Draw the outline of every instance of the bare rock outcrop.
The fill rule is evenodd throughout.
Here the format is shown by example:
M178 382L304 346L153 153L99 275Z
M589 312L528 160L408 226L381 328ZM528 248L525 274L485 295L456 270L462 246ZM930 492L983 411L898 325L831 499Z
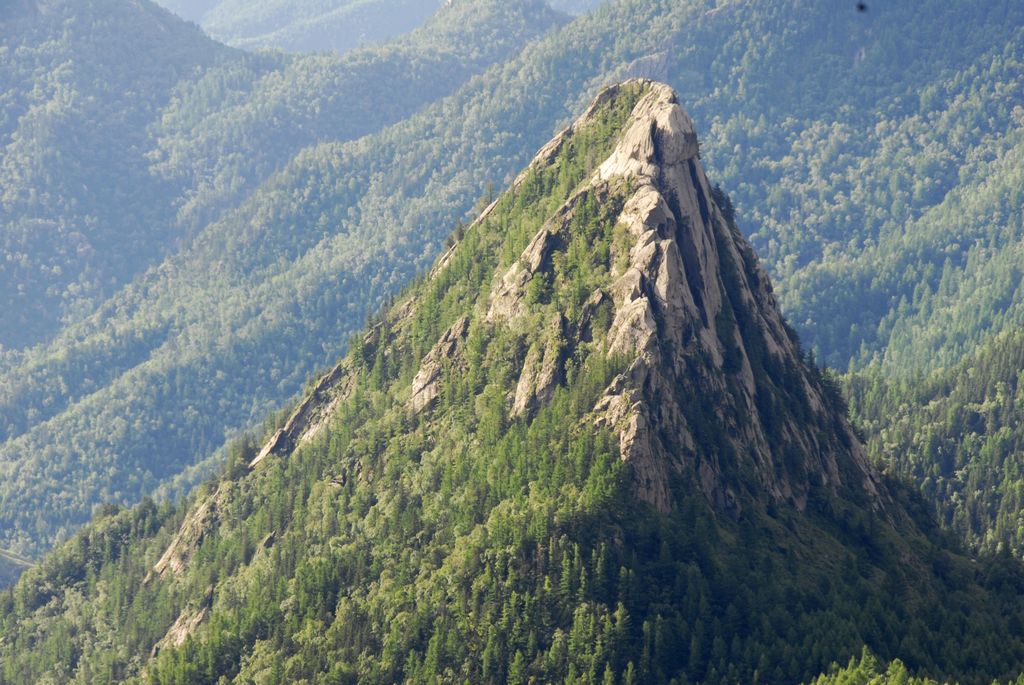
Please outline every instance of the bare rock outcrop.
M203 501L186 517L172 541L161 557L154 566L151 574L147 576L146 582L155 577L179 576L186 568L202 541L219 522L220 512L224 505L227 497L227 484L222 483L215 492Z
M162 650L181 646L209 616L213 604L214 586L210 585L207 589L199 606L188 606L183 610L164 636L153 648L151 652L151 657L157 656Z
M255 468L271 455L286 455L302 443L307 441L323 428L338 402L345 394L346 381L349 380L346 363L342 362L322 377L291 414L283 427L275 432L249 464L250 469Z
M487 322L516 319L523 313L527 287L534 275L539 271L555 245L557 226L545 225L533 238L521 256L502 277L492 294L490 308L487 315Z
M277 430L248 464L250 470L255 469L271 455L283 456L289 454L298 446L309 440L325 427L338 402L346 396L351 387L351 377L347 370L347 362L342 362L321 378L292 413L281 429ZM200 501L184 520L175 536L153 568L146 580L179 576L187 569L192 558L204 539L219 525L221 514L227 504L233 485L232 481L223 481L215 491Z
M560 314L552 321L542 345L534 345L528 352L517 384L511 412L513 417L526 416L551 399L556 387L562 382L563 372L563 340L566 322Z
M409 407L415 413L419 413L430 407L439 395L446 364L455 362L460 345L468 334L469 317L461 317L451 326L421 362L421 366L413 380Z
M703 170L694 124L669 87L642 80L645 89L614 149L590 180L536 236L493 288L487 318L491 323L512 322L526 311L526 292L532 277L548 269L552 254L568 241L562 233L575 202L590 192L604 197L619 187L631 189L618 219L631 240L625 266L613 269L614 283L598 296L611 298L615 311L604 341L608 354L634 361L612 382L594 408L593 421L619 433L621 457L630 464L637 495L662 511L672 509L671 474L688 474L717 509L739 515L738 483L744 482L803 510L813 481L837 489L848 478L878 499L878 477L843 419L828 407L782 320L770 283L747 242L722 214ZM535 346L527 353L512 404L512 415L526 415L550 385L544 370L555 366L548 351ZM563 132L539 153L535 165L554 158L569 133ZM806 430L807 414L820 430ZM568 132L586 124L586 114ZM845 458L853 468L840 467Z

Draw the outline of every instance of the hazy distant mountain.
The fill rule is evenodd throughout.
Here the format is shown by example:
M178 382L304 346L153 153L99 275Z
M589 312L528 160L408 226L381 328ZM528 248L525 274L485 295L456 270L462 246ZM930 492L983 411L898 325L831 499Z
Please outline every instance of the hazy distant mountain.
M342 52L361 46L380 42L405 34L419 26L443 4L441 0L158 0L161 4L184 18L197 23L216 39L240 48L273 48L296 52L310 52L328 50Z
M592 10L604 4L607 0L549 0L549 3L554 9L572 14L578 15Z
M67 222L68 239L100 233L107 242L63 249L50 262L35 265L62 244L28 228L34 214L12 201L2 235L18 260L8 260L3 294L13 300L0 327L0 339L13 347L55 335L54 340L0 354L0 488L22 503L4 499L0 537L16 551L32 553L73 530L100 500L133 501L223 445L226 432L260 419L269 409L300 389L309 372L335 358L343 336L324 335L335 344L313 351L275 333L278 325L305 336L338 320L354 331L376 301L404 282L399 276L336 288L346 271L321 272L336 282L329 297L306 302L324 311L297 327L270 311L274 301L303 292L279 282L280 271L331 233L348 231L338 217L280 221L263 212L276 202L313 211L314 196L292 195L293 184L317 183L319 192L350 189L334 185L343 167L323 166L325 143L351 140L407 117L564 20L538 0L490 1L448 6L426 25L396 43L337 56L254 56L222 48L162 10L149 6L149 13L212 48L215 58L163 92L166 105L127 129L119 103L98 97L81 124L98 142L83 148L75 136L40 137L49 129L25 125L7 149L10 197L31 199L44 211L97 206L117 220L97 223L76 213ZM40 14L25 18L22 41L38 36L43 54L73 42L53 35L94 37L89 22L71 20L78 5L67 5L66 15ZM102 294L136 278L115 297L100 305L77 283L59 289L79 262L112 261L99 286ZM42 178L60 177L76 168L67 160L82 158L95 167L81 185L67 184L51 195L39 194L45 186L24 173L50 161L55 165ZM349 254L353 273L359 263L397 269L362 250L384 244L378 235L346 239L334 258ZM76 46L78 69L94 68L92 48L102 55L134 45L104 39L102 46ZM122 151L136 164L131 173L102 164L129 138L136 142ZM98 196L88 188L108 178L111 196ZM61 51L45 64L46 74L65 58ZM172 252L161 267L146 271L154 259ZM117 53L118 68L127 68L131 54ZM38 158L18 152L31 140ZM22 49L9 55L25 60L35 53ZM101 27L116 32L115 13ZM50 303L64 298L67 315ZM48 505L59 489L62 506ZM262 367L265 373L233 372ZM74 30L60 34L66 21Z

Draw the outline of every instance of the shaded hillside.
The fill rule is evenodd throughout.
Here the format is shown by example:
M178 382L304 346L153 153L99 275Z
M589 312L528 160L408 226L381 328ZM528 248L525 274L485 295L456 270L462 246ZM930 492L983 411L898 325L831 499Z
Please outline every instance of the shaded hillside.
M992 340L950 370L895 381L875 367L847 378L847 389L856 418L869 437L868 445L871 455L901 477L917 485L923 498L933 505L936 517L975 549L987 553L1006 551L1019 557L1024 551L1024 431L1020 418L1024 407L1024 335L1017 331Z

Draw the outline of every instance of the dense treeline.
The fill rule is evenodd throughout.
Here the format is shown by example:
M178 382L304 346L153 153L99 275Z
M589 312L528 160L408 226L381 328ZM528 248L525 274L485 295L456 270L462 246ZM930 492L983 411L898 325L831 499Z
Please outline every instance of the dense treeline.
M837 665L829 669L829 672L810 681L810 685L939 685L939 681L911 676L905 664L897 659L885 666L866 649L860 658L852 658L846 667L841 668ZM1013 681L1018 685L1024 682L1024 675Z
M1024 551L1024 431L1020 418L1024 407L1024 334L1014 332L997 337L955 367L937 373L894 380L875 366L847 378L847 389L855 416L869 437L868 446L874 457L902 478L917 485L923 498L932 504L938 519L965 539L972 548L989 553L1008 551L1019 557Z
M288 456L271 456L252 472L245 465L258 450L253 441L236 443L220 478L201 487L181 509L145 502L131 510L109 509L0 598L0 682L181 683L272 682L690 683L799 682L870 647L885 658L901 657L914 669L980 683L1017 674L1023 664L1021 568L1008 559L975 566L926 539L899 515L892 521L821 486L803 511L742 493L744 517L715 514L689 474L672 484L674 511L661 514L636 499L615 438L588 415L624 362L608 355L600 328L568 347L564 382L530 417L510 418L507 401L530 344L568 345L568 340L548 338L552 316L568 311L570 329L578 325L580 297L610 282L622 189L578 207L567 241L552 258L550 278L526 296L525 313L514 326L489 324L484 314L495 275L503 273L571 190L593 173L642 91L634 86L604 106L549 165L532 169L483 222L468 227L444 268L411 289L352 346L344 365L351 379L327 427ZM410 385L431 345L464 316L468 323L461 354L443 361L438 397L426 411L410 408ZM153 564L180 529L183 570L155 572ZM911 503L897 490L890 516ZM874 661L862 660L854 678L874 669Z

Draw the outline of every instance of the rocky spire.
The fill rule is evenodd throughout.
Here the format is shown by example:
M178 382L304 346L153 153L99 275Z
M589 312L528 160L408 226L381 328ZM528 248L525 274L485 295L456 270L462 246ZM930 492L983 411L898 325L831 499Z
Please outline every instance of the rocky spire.
M768 278L745 239L723 214L704 172L693 122L669 86L642 80L646 93L637 103L613 152L558 213L564 220L548 222L494 286L487 320L510 322L523 314L525 288L535 274L550 267L549 254L565 243L566 218L585 194L604 198L626 187L628 196L618 221L627 228L632 243L624 260L613 258L613 282L591 295L591 303L611 299L615 314L606 339L607 354L631 358L627 370L613 381L593 410L593 421L618 431L622 458L631 464L638 496L665 512L673 507L672 482L690 475L715 507L738 515L742 506L741 489L805 509L812 486L859 488L881 507L879 480L838 407L827 399L819 373L804 362L794 335L785 326ZM521 411L548 392L538 378L554 382L555 372L538 373L539 358L527 357L514 404ZM547 164L574 130L586 125L595 107L635 81L608 88L582 118L544 147L532 164Z

